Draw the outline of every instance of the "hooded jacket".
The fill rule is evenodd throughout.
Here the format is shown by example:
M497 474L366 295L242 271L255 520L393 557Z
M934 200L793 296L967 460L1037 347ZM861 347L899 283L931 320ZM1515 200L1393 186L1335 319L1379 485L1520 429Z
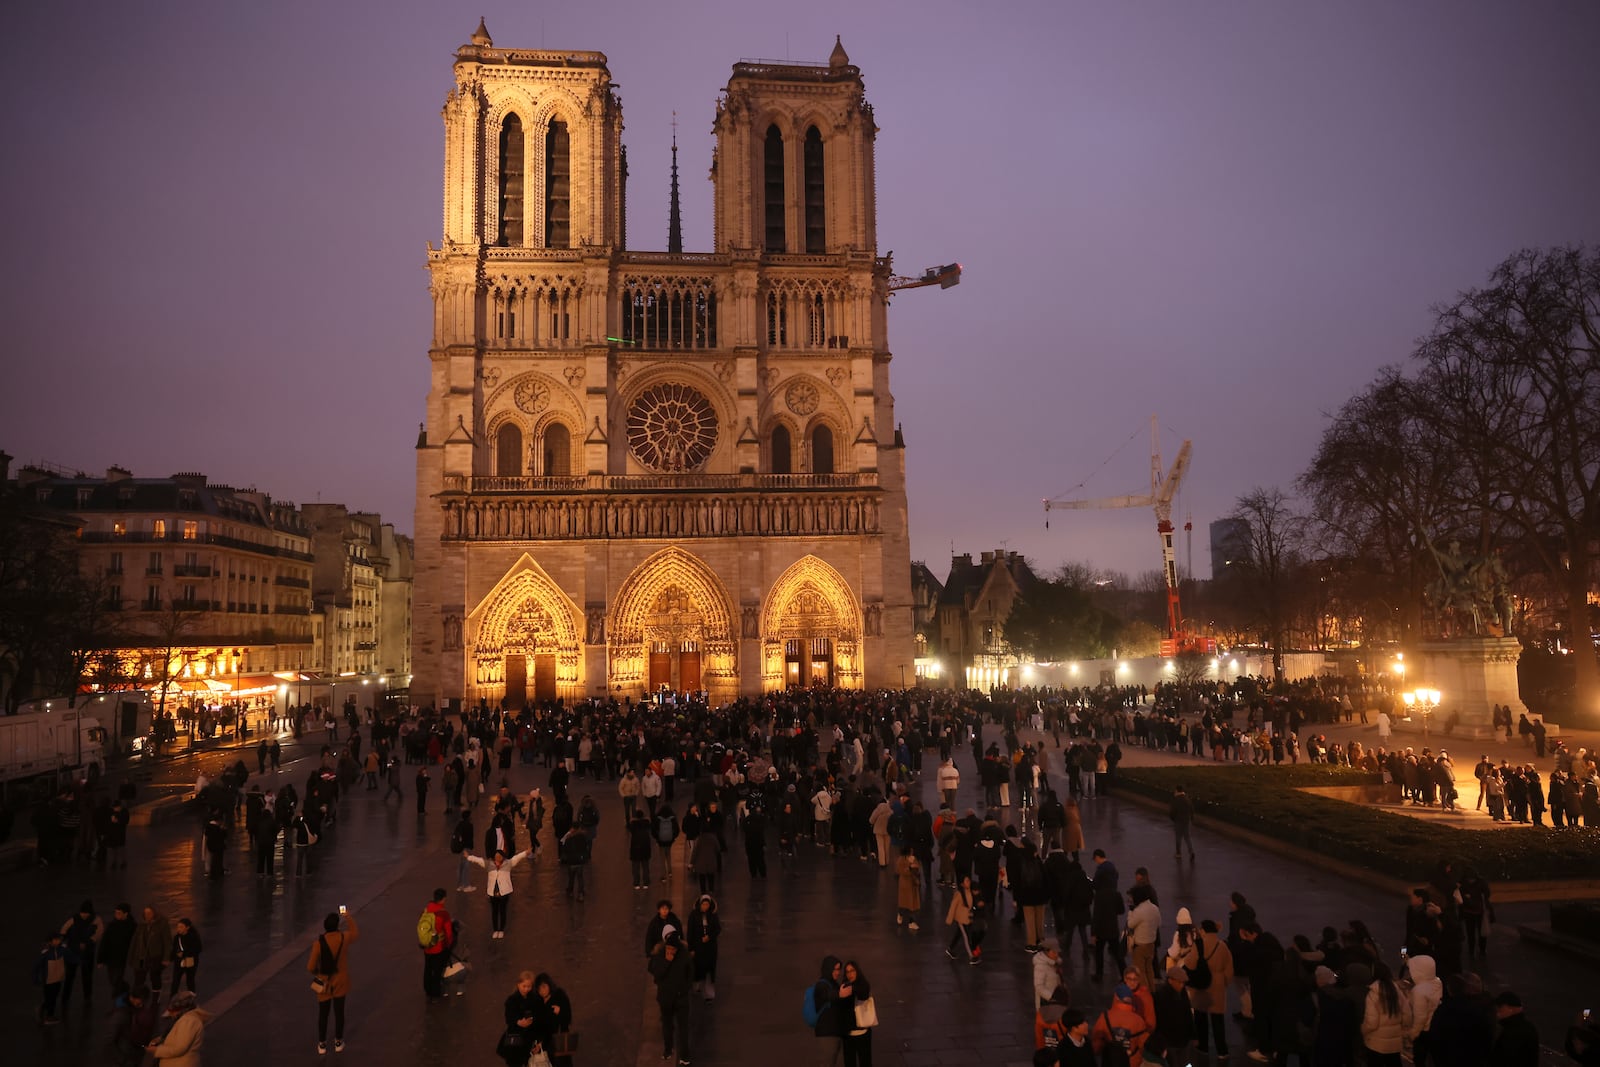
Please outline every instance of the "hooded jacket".
M1413 985L1410 993L1412 1018L1407 1030L1407 1036L1413 1039L1430 1028L1434 1014L1443 997L1443 984L1437 976L1436 962L1430 955L1412 957L1409 963L1409 972Z
M200 1067L205 1023L211 1018L210 1014L194 1007L176 1018L167 1034L151 1051L155 1061L163 1067Z
M701 958L708 957L710 966L714 966L721 929L717 902L711 894L702 894L697 900L688 922L686 947L698 964L706 965L708 961ZM704 901L709 901L711 906L708 910L701 910L700 903Z
M1103 1053L1106 1048L1117 1036L1115 1031L1122 1031L1127 1035L1129 1060L1134 1063L1139 1063L1150 1029L1143 1014L1130 1001L1114 998L1111 1007L1096 1018L1091 1031L1092 1045L1097 1053Z

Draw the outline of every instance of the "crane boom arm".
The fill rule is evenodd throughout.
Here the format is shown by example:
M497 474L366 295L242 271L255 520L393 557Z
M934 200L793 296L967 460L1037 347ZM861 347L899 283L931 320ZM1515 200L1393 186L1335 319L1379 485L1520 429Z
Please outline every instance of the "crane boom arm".
M1089 500L1074 500L1066 499L1044 500L1045 511L1059 510L1115 509L1145 507L1152 506L1155 501L1150 493L1109 497Z
M1190 441L1186 440L1181 445L1172 467L1154 495L1153 504L1157 511L1158 519L1164 518L1170 520L1171 504L1180 486L1189 464L1192 449Z

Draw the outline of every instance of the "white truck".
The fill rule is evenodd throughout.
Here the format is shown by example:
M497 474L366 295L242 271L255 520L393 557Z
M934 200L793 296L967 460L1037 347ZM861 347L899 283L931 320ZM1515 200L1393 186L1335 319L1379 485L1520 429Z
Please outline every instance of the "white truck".
M105 731L98 719L87 714L84 707L68 707L65 699L25 703L17 716L0 716L0 783L73 774L97 777L105 770Z

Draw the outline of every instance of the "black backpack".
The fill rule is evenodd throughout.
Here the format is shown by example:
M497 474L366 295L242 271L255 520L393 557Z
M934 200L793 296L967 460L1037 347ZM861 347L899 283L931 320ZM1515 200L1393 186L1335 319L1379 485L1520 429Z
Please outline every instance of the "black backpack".
M887 821L886 828L888 835L895 840L904 840L906 835L908 821L906 815L902 812L893 812Z

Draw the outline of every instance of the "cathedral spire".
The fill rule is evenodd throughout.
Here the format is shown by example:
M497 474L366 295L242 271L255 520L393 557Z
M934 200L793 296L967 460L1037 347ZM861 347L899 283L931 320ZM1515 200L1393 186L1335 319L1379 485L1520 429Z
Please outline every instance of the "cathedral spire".
M678 175L676 133L676 112L672 112L672 149L668 245L667 250L669 254L682 254L683 249Z

